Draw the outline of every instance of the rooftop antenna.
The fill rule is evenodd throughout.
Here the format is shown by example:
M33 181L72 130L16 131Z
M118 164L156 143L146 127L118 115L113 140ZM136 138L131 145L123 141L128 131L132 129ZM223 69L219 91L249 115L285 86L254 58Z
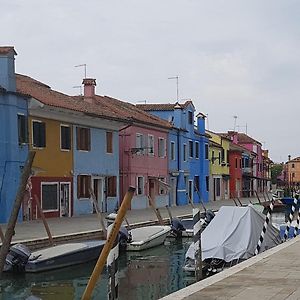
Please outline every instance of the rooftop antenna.
M84 78L86 78L87 69L87 65L85 64L80 64L73 67L84 67Z
M137 103L140 103L147 104L146 101L147 100L139 100L141 101L137 101Z
M236 115L233 116L234 120L234 126L233 131L235 132L237 126L236 122L237 124L237 120L238 116Z
M80 96L82 96L82 86L80 85L78 86L73 86L73 88L81 89L80 90Z
M176 76L170 77L167 79L176 79L177 93L177 101L178 103L179 95L179 76L178 75Z
M207 130L209 130L209 121L208 114L206 114L207 126Z

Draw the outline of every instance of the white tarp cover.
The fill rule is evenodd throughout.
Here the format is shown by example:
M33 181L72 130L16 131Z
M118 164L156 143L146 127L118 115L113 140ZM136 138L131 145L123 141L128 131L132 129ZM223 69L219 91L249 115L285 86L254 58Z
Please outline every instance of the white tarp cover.
M227 262L237 259L247 259L253 256L262 230L265 219L265 215L259 212L250 206L244 207L238 207L222 206L214 218L203 232L201 237L202 251L202 260L210 258L217 258L225 260ZM275 246L281 243L279 232L280 231L269 223L260 251L260 253ZM192 243L186 254L186 258L194 259L194 247Z

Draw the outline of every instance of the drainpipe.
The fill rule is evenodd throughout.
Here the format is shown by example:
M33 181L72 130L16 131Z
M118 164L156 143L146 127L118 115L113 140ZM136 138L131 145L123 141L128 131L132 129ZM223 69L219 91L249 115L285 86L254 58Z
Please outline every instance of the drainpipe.
M178 128L177 131L177 160L178 176L176 182L176 205L178 205L178 184L180 176L180 142L179 144L180 136L180 132Z

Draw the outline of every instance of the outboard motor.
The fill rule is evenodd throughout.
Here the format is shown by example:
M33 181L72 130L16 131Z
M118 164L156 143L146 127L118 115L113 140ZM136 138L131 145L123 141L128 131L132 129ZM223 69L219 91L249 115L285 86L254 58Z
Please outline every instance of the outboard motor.
M171 222L171 231L172 235L173 235L177 238L181 237L182 235L182 231L185 231L186 229L181 221L177 218L173 218Z
M205 213L204 223L202 225L202 230L204 230L212 220L215 216L215 213L211 210L207 210Z
M123 226L122 226L119 231L119 247L122 249L126 249L127 243L132 241L132 237L129 231Z
M11 246L7 256L6 258L6 262L4 270L7 271L19 272L23 272L25 271L25 267L28 261L31 254L31 251L24 245L20 244L16 244L16 245Z

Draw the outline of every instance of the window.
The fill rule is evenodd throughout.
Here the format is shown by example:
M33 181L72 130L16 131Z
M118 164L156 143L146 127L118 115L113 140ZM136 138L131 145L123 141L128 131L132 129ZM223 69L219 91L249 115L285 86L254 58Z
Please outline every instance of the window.
M107 178L107 197L116 197L117 195L117 177L115 176L111 176Z
M175 142L171 142L170 147L170 151L171 153L170 152L171 160L175 160Z
M193 141L189 141L189 157L192 158L193 158L194 154L194 149L193 148L194 144L193 146Z
M158 143L158 147L159 157L165 157L166 151L166 146L165 139L163 138L159 138Z
M66 125L61 125L60 128L61 145L61 149L64 150L70 150L71 148L71 130L70 126Z
M221 152L219 150L218 155L219 166L221 163Z
M154 156L154 136L152 135L148 135L148 155Z
M144 177L140 176L138 176L137 179L137 195L144 195Z
M42 148L46 147L46 136L45 127L45 123L41 121L33 121L32 123L33 129L32 127L33 133L33 147Z
M198 159L199 159L199 142L195 142L195 158Z
M27 117L24 115L18 114L18 140L19 144L23 144L28 143L28 134Z
M139 133L137 133L136 136L136 147L137 149L136 154L140 155L144 153L144 139L143 134Z
M221 153L221 162L225 162L225 150L226 149L222 148Z
M209 192L209 176L206 176L206 191Z
M217 190L215 190L217 198L218 197L220 197L221 193L221 180L220 178L216 178L215 181L215 185L216 183L215 188Z
M188 182L188 194L189 198L193 201L193 182L194 181L190 180Z
M242 159L240 159L240 168L242 168Z
M293 162L292 167L293 168L295 168L295 164Z
M199 176L197 175L195 176L194 177L194 190L197 192L201 191L200 190L200 185Z
M111 132L106 132L106 153L113 153L113 133Z
M238 168L238 160L239 159L235 158L235 168Z
M45 211L57 210L59 209L58 194L58 183L42 183L41 188L41 202L42 210Z
M78 127L76 128L77 142L77 150L88 151L90 151L91 147L90 133L90 129L88 128Z
M186 161L187 161L187 145L185 144L183 144L183 160Z
M214 149L212 152L212 163L213 165L215 160L214 153Z
M205 159L209 159L209 145L207 144L205 144Z
M188 122L189 124L193 124L193 112L189 111L188 112Z
M78 175L77 178L77 197L80 198L89 198L90 196L89 189L91 186L91 176L87 175Z

